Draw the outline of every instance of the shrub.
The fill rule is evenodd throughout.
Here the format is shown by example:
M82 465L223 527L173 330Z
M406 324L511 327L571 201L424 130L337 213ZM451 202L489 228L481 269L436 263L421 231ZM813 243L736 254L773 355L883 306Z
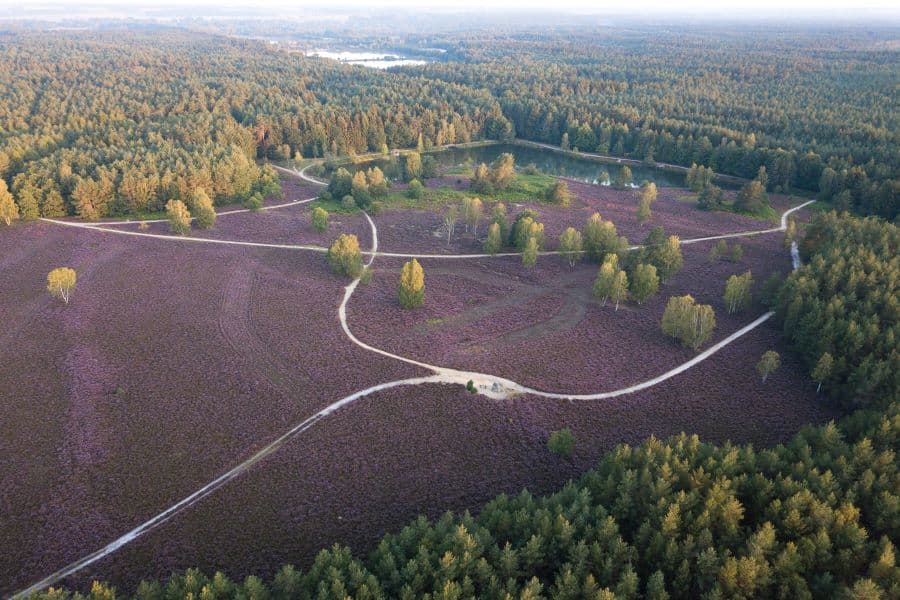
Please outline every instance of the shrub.
M411 199L419 200L423 198L425 194L425 188L423 184L417 179L413 179L408 186L407 192L407 196Z
M327 210L321 207L315 207L311 213L311 224L314 230L319 232L323 232L327 230L329 226L329 216Z
M572 431L568 427L561 430L553 431L550 436L547 443L548 450L552 453L566 458L570 457L575 447L576 439Z
M341 207L346 210L352 210L357 208L356 201L352 195L346 194L348 195L343 196L341 203Z
M258 193L254 193L244 201L244 207L253 212L255 212L262 208L263 202L262 196Z

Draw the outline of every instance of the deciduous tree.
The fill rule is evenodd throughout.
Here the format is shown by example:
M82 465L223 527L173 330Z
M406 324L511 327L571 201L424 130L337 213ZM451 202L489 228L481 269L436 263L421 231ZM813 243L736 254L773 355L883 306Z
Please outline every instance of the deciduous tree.
M483 202L478 198L470 198L468 197L463 199L463 219L468 233L470 226L474 237L477 237L477 227L483 216Z
M500 227L498 223L495 222L490 224L487 237L484 243L484 249L485 253L492 255L496 254L502 246L502 239Z
M559 242L560 252L568 261L570 266L574 267L575 263L581 259L582 251L582 234L573 227L568 227L560 236Z
M640 305L648 298L658 292L660 280L657 274L657 270L654 265L641 263L636 266L633 275L633 280L631 284L631 294Z
M528 238L523 251L522 258L522 262L526 267L531 268L535 266L538 255L538 239L534 236L527 237Z
M751 301L751 289L753 284L752 273L748 271L742 275L734 275L730 276L726 283L723 298L728 314L732 314L746 310L749 306Z
M618 235L615 225L609 221L604 221L598 213L593 213L587 221L583 231L583 243L586 257L593 262L601 262L608 253L622 253L627 249L628 243L626 238Z
M547 188L545 192L545 199L548 201L561 206L569 206L572 198L572 195L569 190L566 182L558 179Z
M669 335L678 340L685 346L697 350L709 337L716 326L714 310L708 305L698 305L691 295L671 297L668 302L661 321L661 328L664 334Z
M180 235L187 233L191 227L191 215L186 205L181 200L169 200L166 205L166 213L170 228L173 233Z
M72 290L76 287L77 277L76 273L73 269L65 267L62 267L51 270L47 277L47 288L50 294L54 297L62 300L67 304L71 296Z
M456 204L451 204L446 210L443 221L444 227L447 237L448 247L449 245L458 220L459 210Z
M817 384L817 394L821 389L822 385L831 377L834 365L834 359L830 352L824 352L819 359L811 373L811 377Z
M6 182L2 179L0 179L0 218L4 221L7 226L11 225L11 222L19 218L19 210L13 199L12 195L9 191Z
M779 368L780 364L780 356L776 351L769 350L764 353L756 366L756 370L760 375L764 383L769 375Z
M415 179L421 179L423 174L422 171L422 162L421 155L417 152L409 152L404 156L403 169L405 181L410 182Z
M195 216L198 227L202 229L207 229L212 227L215 223L217 217L212 201L202 188L198 188L193 194L192 199L193 213Z

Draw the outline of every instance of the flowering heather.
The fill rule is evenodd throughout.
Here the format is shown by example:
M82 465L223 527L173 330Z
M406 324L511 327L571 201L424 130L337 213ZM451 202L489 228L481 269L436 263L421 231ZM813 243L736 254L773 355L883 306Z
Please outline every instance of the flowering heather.
M695 356L660 332L659 322L669 296L691 294L701 303L714 306L718 325L707 347L746 325L766 310L756 300L746 312L728 315L721 298L727 276L753 270L756 292L772 271L788 272L791 266L778 234L738 240L745 252L739 264L721 260L712 264L706 259L713 241L682 246L686 267L641 306L631 301L616 310L591 302L590 291L598 266L583 263L571 269L561 257L541 256L533 273L523 268L515 257L450 263L435 259L422 261L429 286L425 305L413 313L399 309L393 284L399 265L382 258L377 260L374 284L358 290L348 309L351 328L363 341L398 354L441 365L496 374L540 390L579 393L607 391L625 387L660 374ZM793 373L799 386L808 379L799 368Z

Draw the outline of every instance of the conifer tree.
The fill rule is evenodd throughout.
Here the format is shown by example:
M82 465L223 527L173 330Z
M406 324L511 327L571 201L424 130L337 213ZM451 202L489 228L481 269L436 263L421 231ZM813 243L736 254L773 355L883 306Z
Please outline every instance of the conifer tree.
M405 263L401 271L398 295L401 306L408 309L416 308L422 305L424 301L425 284L424 273L423 269L416 259L414 259Z
M330 247L327 253L327 260L329 264L334 272L340 274L355 278L361 274L363 269L362 262L362 257L357 236L350 234L341 234Z

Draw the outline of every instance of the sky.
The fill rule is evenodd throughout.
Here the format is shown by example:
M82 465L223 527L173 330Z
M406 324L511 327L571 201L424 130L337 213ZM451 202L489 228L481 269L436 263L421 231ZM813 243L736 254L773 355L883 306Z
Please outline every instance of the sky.
M17 11L21 13L40 12L52 8L63 7L72 12L93 12L101 7L108 7L118 13L150 7L177 7L182 9L190 6L233 9L238 8L282 8L284 14L300 14L306 8L333 8L343 7L361 10L373 8L402 8L416 10L480 11L489 10L537 11L544 10L598 14L628 14L739 15L782 16L787 18L813 15L843 17L888 16L892 22L900 23L900 0L624 0L551 0L492 0L488 2L481 0L336 0L328 2L324 0L53 0L36 1L26 0L0 0L4 12Z

